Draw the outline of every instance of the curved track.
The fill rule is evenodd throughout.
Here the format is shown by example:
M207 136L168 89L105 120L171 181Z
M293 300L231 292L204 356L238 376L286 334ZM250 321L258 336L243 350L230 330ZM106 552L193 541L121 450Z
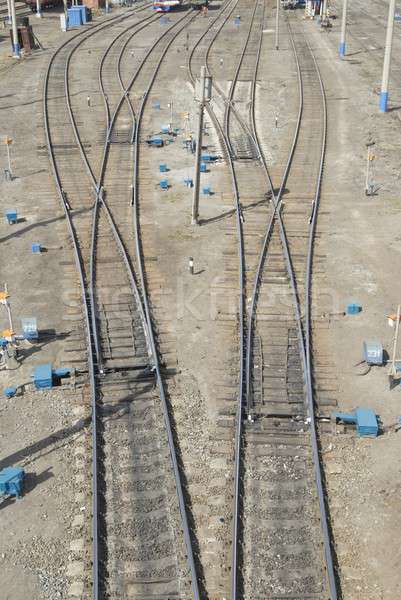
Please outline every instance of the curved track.
M147 96L166 53L176 37L194 17L192 13L177 17L149 47L140 61L134 76L129 76L127 85L121 64L132 37L156 20L148 15L118 32L117 27L124 19L136 18L134 10L74 36L52 55L46 76L44 92L44 116L48 150L54 178L70 232L80 284L88 350L88 364L92 410L92 597L137 598L151 595L175 598L199 597L195 564L171 425L155 343L144 277L138 217L137 182L140 121ZM99 86L105 109L105 134L102 142L95 147L82 138L86 129L77 118L70 90L70 72L74 53L80 52L86 41L100 33L104 49L99 68ZM129 93L141 71L144 79L139 83L142 100L136 117ZM127 247L133 238L121 213L126 200L125 209L133 212L135 253ZM147 66L148 59L156 57L156 65ZM132 170L132 152L131 139L134 143L134 166ZM116 186L116 175L122 187Z

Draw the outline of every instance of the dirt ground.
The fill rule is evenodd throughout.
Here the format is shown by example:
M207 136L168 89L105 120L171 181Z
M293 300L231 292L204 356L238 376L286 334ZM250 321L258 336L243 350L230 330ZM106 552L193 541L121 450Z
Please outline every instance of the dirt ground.
M16 371L0 371L0 389L14 384L20 390L13 399L7 400L2 393L0 401L1 435L0 440L0 467L21 465L27 473L24 499L4 501L0 506L0 526L1 596L4 600L28 598L35 600L81 597L80 571L83 567L82 522L90 507L87 485L89 471L87 450L90 431L83 391L78 377L76 389L68 385L46 392L35 391L32 382L34 366L51 362L54 368L70 364L74 327L81 323L81 311L74 265L63 216L51 177L44 137L42 99L43 75L51 54L62 41L76 32L60 33L58 12L49 11L39 20L31 18L34 31L45 48L18 62L12 58L8 38L0 40L0 137L12 137L11 162L14 181L5 182L4 169L8 167L5 147L2 142L0 157L0 203L1 207L0 236L1 249L0 286L7 282L16 334L21 334L20 318L36 316L40 335L38 343L23 342L21 349L21 365ZM10 226L3 217L4 210L16 207L18 214L18 224ZM40 242L46 251L37 256L30 251L32 242ZM0 330L8 326L6 311L0 306Z
M331 298L331 312L335 315L345 310L348 303L359 302L363 311L357 316L333 317L330 326L334 364L333 369L337 376L339 410L349 411L358 406L371 407L381 418L385 432L376 440L359 439L352 435L325 437L325 459L331 513L344 599L357 600L364 598L389 600L401 596L401 581L399 575L401 555L396 533L401 527L400 468L396 458L401 448L401 438L393 429L401 414L399 385L390 392L387 367L374 367L365 376L363 368L354 366L362 360L362 345L364 341L380 341L391 357L394 331L387 323L387 315L396 312L401 296L397 257L400 252L398 218L400 206L400 115L398 101L400 79L399 70L395 66L390 84L391 112L385 115L378 112L386 6L382 2L382 23L367 15L381 13L374 2L364 3L364 13L359 21L358 7L352 6L349 21L353 24L346 58L340 61L338 53L340 19L333 20L333 28L328 32L322 31L315 21L306 21L305 28L316 53L326 89L328 108L328 150L322 190L324 211L329 211L329 234L323 243L327 256L326 276L328 289L321 293ZM366 146L368 141L375 141L372 180L378 189L374 196L365 196ZM371 46L378 50L367 50L365 46L367 35L373 35ZM401 42L397 32L394 37L396 53Z
M364 377L354 365L360 361L364 340L378 339L391 355L393 331L388 325L386 315L396 312L401 296L397 257L401 250L398 220L400 212L400 121L399 94L401 75L395 69L391 83L391 112L385 115L378 113L378 93L386 16L381 22L352 8L349 47L345 61L337 56L340 20L334 20L331 32L322 31L316 21L305 21L305 30L318 60L326 89L328 109L328 145L321 204L330 227L322 242L327 258L325 263L327 290L323 290L325 311L330 297L330 330L332 368L337 377L339 410L349 411L357 406L370 406L380 415L386 432L375 440L358 439L354 434L324 436L323 443L330 508L344 600L392 600L401 596L399 531L401 524L401 469L399 459L401 435L392 428L401 414L400 387L389 390L386 367L375 367ZM81 390L66 387L45 393L35 392L30 383L34 365L51 362L56 366L68 365L68 337L71 319L79 318L80 310L74 277L66 231L50 176L42 129L41 100L44 71L52 51L68 35L59 33L58 14L48 14L33 26L45 49L18 63L11 58L8 40L0 40L0 136L12 136L13 183L3 181L6 156L3 148L0 154L0 210L16 207L21 221L13 227L0 220L1 263L0 284L7 281L17 332L20 317L37 316L40 329L48 333L39 344L25 347L21 367L15 371L0 371L0 386L28 384L13 400L0 399L0 465L23 465L28 474L25 498L0 504L0 553L2 598L15 600L60 598L82 597L79 573L84 564L80 530L90 503L82 481L89 476L85 450L90 433ZM236 292L220 282L225 244L219 220L195 231L187 217L191 197L181 182L191 170L191 156L176 153L172 145L163 157L174 170L173 183L181 192L168 191L156 225L147 223L154 233L150 245L160 257L159 267L169 275L163 298L155 309L160 332L168 327L181 375L180 388L179 426L184 433L191 418L198 428L216 418L216 382L225 366L236 369L235 320ZM205 465L200 466L199 454L207 452L208 435L194 437L193 428L185 434L192 444L185 467L202 475L190 482L200 510L207 510L208 495L220 486L226 463L215 460L213 476L205 495ZM202 218L211 218L232 208L228 175L220 162L204 179L216 193L202 202ZM374 140L373 180L379 188L374 196L365 196L366 141ZM204 543L221 535L221 521L212 510L205 522ZM174 100L177 121L190 105L192 92L189 87ZM358 316L335 316L354 300L364 307ZM282 23L283 55L287 57L281 81L292 67ZM177 87L170 71L165 69L167 97L173 96ZM31 242L40 241L48 250L39 257L31 253ZM188 276L187 257L195 256L196 278ZM370 0L363 4L365 13L377 14L377 4ZM162 320L162 312L168 307L174 311L173 324ZM262 81L270 78L268 57L263 62ZM170 114L164 103L155 128ZM396 34L394 58L399 56L401 37ZM0 311L1 329L7 324L4 311ZM285 102L280 101L280 112L285 120ZM194 418L198 409L203 414L198 423ZM211 147L218 143L211 132ZM179 66L184 64L177 52Z

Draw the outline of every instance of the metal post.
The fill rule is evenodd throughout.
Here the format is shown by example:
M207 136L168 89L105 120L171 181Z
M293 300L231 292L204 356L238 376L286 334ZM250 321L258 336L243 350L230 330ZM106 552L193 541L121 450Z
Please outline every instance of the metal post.
M276 21L275 40L275 47L277 51L279 48L279 16L280 0L277 0L276 7Z
M169 128L171 134L173 130L173 99L171 99L170 102L170 121Z
M346 28L347 10L348 0L343 0L342 18L341 29L341 36L340 40L339 53L341 57L345 57L346 45Z
M11 0L7 0L8 19L7 24L10 25L11 25L12 20L11 15Z
M2 302L6 307L9 323L9 329L12 335L13 333L13 325L11 309L10 303L8 299L9 298L7 285L5 282L4 287L4 291L2 295L5 298Z
M399 326L401 314L401 306L399 305L398 304L397 313L397 317L395 333L393 341L393 348L391 365L390 372L389 374L394 377L396 376L396 370L395 366L396 358L397 345L399 332Z
M199 206L200 178L200 167L202 143L203 119L203 114L205 99L206 66L201 66L200 85L200 90L201 92L199 100L198 125L198 133L196 142L195 165L195 173L194 188L192 210L192 224L198 224Z
M36 16L37 18L41 18L42 17L41 8L41 0L36 0Z
M10 144L6 142L7 153L8 165L9 172L11 177L12 177L11 161L10 152Z
M105 11L107 15L109 12L109 0L106 0L105 5Z
M15 0L10 0L11 12L12 27L13 49L13 57L19 59L20 59L21 55L20 54L20 47L18 39L18 35L16 19L15 6Z
M367 161L366 174L365 189L365 193L367 196L371 195L370 173L370 165L373 160L374 160L374 156L371 152L371 147L376 143L374 142L369 142L366 144L367 148Z
M388 87L389 81L392 46L393 31L395 14L395 0L390 0L389 6L387 30L385 48L382 82L380 98L380 112L387 112L388 94Z

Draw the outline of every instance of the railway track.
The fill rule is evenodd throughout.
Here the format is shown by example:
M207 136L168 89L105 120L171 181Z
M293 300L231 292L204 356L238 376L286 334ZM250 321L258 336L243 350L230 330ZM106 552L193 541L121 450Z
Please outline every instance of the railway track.
M168 27L149 44L143 56L139 55L137 69L132 77L132 66L124 58L134 36L158 19L147 15L138 21L134 10L75 36L60 47L52 57L46 76L44 94L44 115L48 152L57 189L70 233L80 285L86 335L92 418L92 526L89 534L92 540L92 578L87 577L85 593L95 598L199 598L197 577L183 491L161 368L158 357L144 274L139 222L138 171L141 120L147 96L168 49L176 37L194 17L192 13L177 16ZM77 96L71 88L71 61L88 50L84 47L88 39L104 48L99 68L99 92L106 116L99 124L101 131L92 131L79 114ZM135 82L140 100L136 113L130 90Z
M262 145L259 140L255 116L255 94L262 39L262 19L255 42L253 22L258 9L255 3L244 45L226 95L219 81L216 91L221 105L208 111L219 134L225 157L231 170L237 217L236 233L239 241L239 272L240 294L239 316L240 356L239 394L236 425L234 492L234 515L231 598L338 598L319 457L313 386L311 344L311 297L313 253L326 139L326 111L324 90L316 62L299 24L292 19L289 32L297 67L300 97L297 124L289 158L277 193L272 183ZM230 112L234 113L236 93L249 111L236 111L235 120L243 132L249 131L262 163L247 163L246 171L230 140ZM266 210L266 197L250 198L250 189L266 189L271 197L269 214ZM254 64L248 96L242 92ZM261 187L257 178L261 165L265 184ZM205 63L210 54L214 38L207 49ZM242 89L236 90L239 81Z
M65 212L79 276L87 341L92 413L92 577L93 597L172 598L201 597L184 494L148 295L139 217L141 197L139 171L143 140L141 125L155 79L171 44L196 15L177 16L154 41L138 48L132 41L145 28L157 26L157 17L147 15L127 26L120 16L69 40L53 55L45 81L44 110L48 149L57 188ZM231 576L231 598L336 598L336 586L318 451L313 392L310 297L314 242L325 142L325 104L322 83L313 54L295 21L290 32L299 75L300 103L297 127L288 163L278 192L274 189L258 134L255 116L255 96L265 14L265 4L259 0L241 5L236 0L226 4L192 49L188 61L193 84L195 79L194 62L205 62L213 75L218 38L236 9L246 30L227 91L219 81L209 115L216 129L231 174L236 208L235 227L226 226L226 233L238 235L239 256L226 257L229 269L239 271L240 296L239 317L239 397L234 420L232 402L222 411L221 427L235 426L233 537ZM78 115L82 109L70 70L86 41L101 32L103 52L98 68L99 96L105 113L93 131ZM305 156L309 167L305 178Z

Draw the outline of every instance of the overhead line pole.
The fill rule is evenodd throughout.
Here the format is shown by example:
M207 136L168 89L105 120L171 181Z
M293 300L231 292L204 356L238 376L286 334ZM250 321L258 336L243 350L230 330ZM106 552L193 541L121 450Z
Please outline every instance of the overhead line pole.
M278 50L279 50L279 16L280 0L277 0L276 7L276 19L275 38L275 49Z
M345 57L346 47L346 26L347 12L348 0L343 0L342 18L341 27L341 36L340 40L339 53L341 57Z
M16 19L15 4L15 0L10 0L11 13L12 27L13 51L13 57L19 59L20 59L21 55L20 54L20 47L18 37L18 35Z
M381 91L380 98L380 112L387 112L388 96L388 89L390 72L390 68L392 48L393 31L395 14L395 0L390 0L389 7L387 29L384 59Z
M210 101L211 95L211 77L206 75L206 66L201 66L200 83L199 93L195 87L195 94L199 103L198 122L198 133L196 141L195 164L195 169L194 188L192 208L192 224L198 224L199 210L200 177L200 168L202 144L203 122L204 109L205 103Z
M12 20L11 15L11 0L7 0L8 17L7 24L10 25L11 25Z

